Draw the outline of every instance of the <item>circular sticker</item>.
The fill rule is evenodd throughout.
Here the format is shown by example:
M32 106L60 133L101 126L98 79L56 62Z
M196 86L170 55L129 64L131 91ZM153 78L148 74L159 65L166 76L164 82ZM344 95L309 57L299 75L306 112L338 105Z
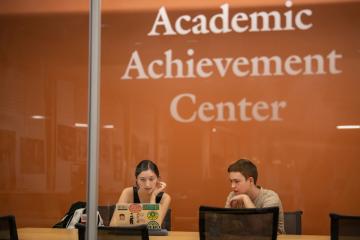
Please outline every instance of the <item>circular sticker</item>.
M159 229L160 227L160 225L155 221L149 221L147 225L148 229Z
M157 219L159 215L158 212L153 211L149 211L147 214L147 218L150 220L156 220Z

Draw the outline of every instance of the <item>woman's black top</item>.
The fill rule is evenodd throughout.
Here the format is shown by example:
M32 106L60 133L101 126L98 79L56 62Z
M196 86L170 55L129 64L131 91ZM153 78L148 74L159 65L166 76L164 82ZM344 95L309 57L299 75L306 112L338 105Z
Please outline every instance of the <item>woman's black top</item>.
M134 203L141 203L140 200L138 193L138 188L134 186L133 189ZM164 193L165 192L160 192L156 197L156 203L160 203L161 200Z

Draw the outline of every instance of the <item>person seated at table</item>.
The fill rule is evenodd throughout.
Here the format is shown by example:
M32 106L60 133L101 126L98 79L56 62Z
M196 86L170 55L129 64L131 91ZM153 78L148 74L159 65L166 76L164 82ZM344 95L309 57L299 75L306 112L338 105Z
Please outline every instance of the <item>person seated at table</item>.
M169 194L165 193L164 190L167 186L165 182L160 181L160 174L158 168L156 164L150 160L142 160L137 166L135 170L135 175L136 181L135 186L125 188L122 192L117 203L117 204L138 203L156 203L160 204L160 216L161 221L163 220L169 207L171 200ZM113 218L110 223L111 227L113 224Z
M229 179L230 179L232 191L229 194L226 201L225 208L256 208L275 207L279 207L279 216L278 233L283 234L285 233L284 222L284 217L282 205L281 201L277 193L271 190L262 188L262 187L256 185L257 180L258 176L257 168L254 163L249 160L245 159L240 159L228 167Z

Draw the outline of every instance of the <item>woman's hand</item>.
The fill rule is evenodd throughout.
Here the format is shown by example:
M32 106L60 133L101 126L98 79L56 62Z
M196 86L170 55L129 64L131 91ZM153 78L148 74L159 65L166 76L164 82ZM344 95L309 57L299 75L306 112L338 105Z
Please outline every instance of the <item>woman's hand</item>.
M164 190L166 187L167 186L165 182L163 182L159 181L157 184L156 188L154 189L153 193L155 196Z
M165 182L161 182L159 181L156 186L155 191L158 193L156 195L161 192L166 188L166 183Z

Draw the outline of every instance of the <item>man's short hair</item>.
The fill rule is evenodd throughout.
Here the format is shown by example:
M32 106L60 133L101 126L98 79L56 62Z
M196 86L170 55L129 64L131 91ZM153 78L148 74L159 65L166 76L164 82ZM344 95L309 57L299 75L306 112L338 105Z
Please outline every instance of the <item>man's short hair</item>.
M245 179L247 179L251 176L254 180L255 185L256 184L258 175L257 168L250 160L246 159L242 159L238 160L229 166L228 168L228 172L240 172L243 176L244 174Z

